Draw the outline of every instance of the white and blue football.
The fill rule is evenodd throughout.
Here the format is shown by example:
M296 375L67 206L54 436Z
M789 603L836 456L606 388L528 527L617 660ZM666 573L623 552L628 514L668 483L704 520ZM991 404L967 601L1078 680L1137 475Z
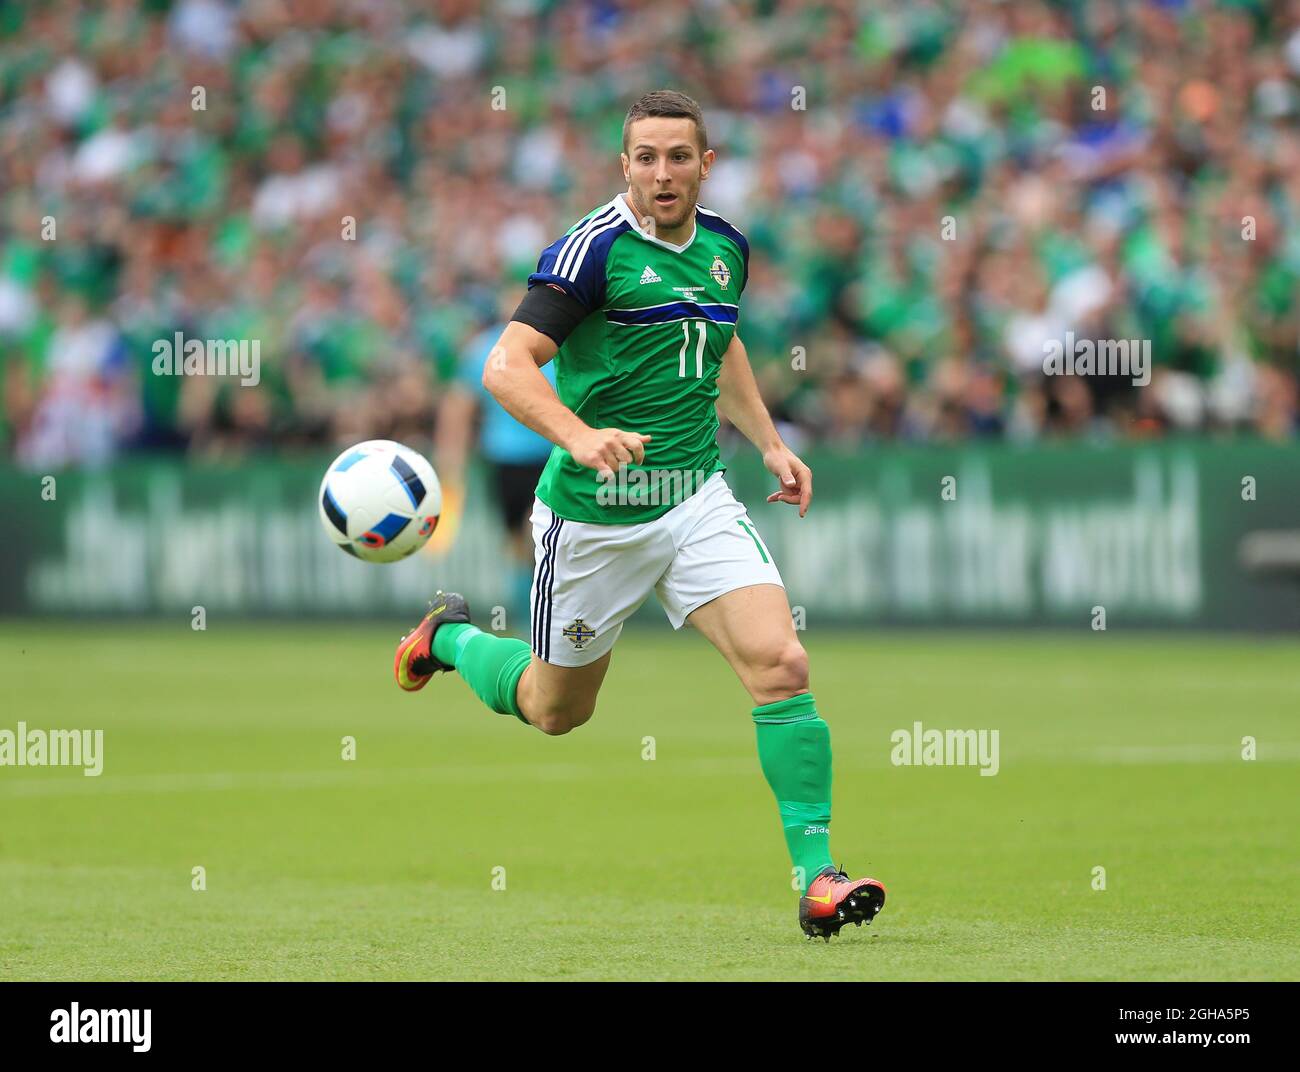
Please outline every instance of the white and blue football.
M391 563L411 555L425 544L438 523L442 504L441 487L432 465L423 455L396 442L373 439L348 448L330 465L320 486L319 513L322 525L333 542L343 550L367 562Z

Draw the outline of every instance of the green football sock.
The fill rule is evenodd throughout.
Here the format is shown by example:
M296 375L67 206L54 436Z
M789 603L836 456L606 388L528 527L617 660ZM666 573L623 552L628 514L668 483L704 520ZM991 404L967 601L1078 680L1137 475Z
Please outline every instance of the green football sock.
M432 652L437 659L454 667L481 701L496 713L513 715L527 724L517 705L516 692L519 681L531 660L531 649L525 641L516 638L494 636L466 623L441 624L434 634Z
M804 891L821 870L831 865L829 849L829 826L831 811L831 755L829 726L818 716L813 695L806 693L781 701L755 707L752 716L756 725L757 743L762 770L777 799L787 846L794 866L802 869Z

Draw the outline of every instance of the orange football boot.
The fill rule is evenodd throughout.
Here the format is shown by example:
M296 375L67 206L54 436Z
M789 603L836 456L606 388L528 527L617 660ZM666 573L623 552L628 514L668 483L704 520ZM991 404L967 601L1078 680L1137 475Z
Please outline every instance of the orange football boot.
M884 906L886 894L884 885L874 878L850 879L846 873L828 866L816 876L800 900L799 919L801 928L809 938L822 937L827 941L848 923L869 924Z
M452 671L454 667L440 661L432 653L432 643L434 634L440 625L446 623L470 623L470 610L464 597L456 593L444 593L439 591L430 604L430 610L415 628L401 639L396 651L394 669L397 682L403 690L413 692L423 688L435 673Z

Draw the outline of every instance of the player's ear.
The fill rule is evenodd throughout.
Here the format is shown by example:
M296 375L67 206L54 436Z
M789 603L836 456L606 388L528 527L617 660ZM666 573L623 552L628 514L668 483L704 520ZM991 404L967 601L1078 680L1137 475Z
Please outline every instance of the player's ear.
M620 153L620 157L624 176L624 180L630 183L630 160L626 153Z
M707 179L708 175L716 156L715 150L709 149L703 153L702 157L701 180Z

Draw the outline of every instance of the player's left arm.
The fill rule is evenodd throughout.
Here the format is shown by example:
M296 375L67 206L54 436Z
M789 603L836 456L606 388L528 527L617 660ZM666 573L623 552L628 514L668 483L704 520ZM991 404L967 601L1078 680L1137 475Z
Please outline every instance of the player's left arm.
M718 380L718 405L721 411L761 453L765 466L780 482L781 488L767 497L768 502L783 502L798 505L800 518L805 516L812 498L812 470L788 448L781 438L762 399L744 346L737 332L723 355Z

